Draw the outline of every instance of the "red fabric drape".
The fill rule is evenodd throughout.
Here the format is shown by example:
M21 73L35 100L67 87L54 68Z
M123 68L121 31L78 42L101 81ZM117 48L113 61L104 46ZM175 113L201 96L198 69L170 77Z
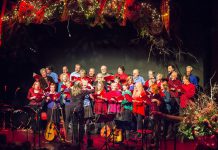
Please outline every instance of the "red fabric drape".
M107 1L108 0L99 0L100 6L98 13L99 17L102 13L104 8Z
M3 28L2 19L5 13L6 6L7 2L7 0L4 0L3 3L1 11L0 22L0 47L2 44L2 38L3 32L2 34Z
M169 0L162 0L161 7L162 21L166 30L168 33L169 35L170 29L170 9Z
M42 6L40 9L36 9L35 6L29 3L22 1L21 0L18 11L19 21L21 22L25 21L22 19L26 19L22 17L28 17L33 15L34 14L35 14L34 23L38 24L42 23L44 17L45 9L47 8L46 6Z
M129 8L132 4L133 6L133 4L135 0L125 0L124 9L123 17L122 26L125 26L126 24L127 17L129 13Z

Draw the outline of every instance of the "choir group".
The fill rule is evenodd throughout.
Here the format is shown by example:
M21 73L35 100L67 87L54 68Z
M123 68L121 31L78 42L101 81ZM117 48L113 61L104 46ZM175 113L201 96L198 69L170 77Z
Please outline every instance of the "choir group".
M73 130L73 140L79 143L82 141L84 132L84 125L92 119L90 118L98 118L99 115L115 114L115 120L128 121L132 127L130 130L137 130L145 128L143 127L142 120L152 115L151 111L159 111L167 114L178 115L189 105L194 105L194 97L198 87L198 81L196 76L192 74L192 66L186 66L186 73L182 76L178 74L173 65L168 65L168 75L165 77L160 73L155 74L155 72L151 70L148 71L148 79L146 80L141 76L138 69L134 69L131 75L126 74L124 66L119 66L115 74L108 73L107 66L103 65L100 69L100 73L96 74L94 68L89 69L88 73L83 69L82 69L80 64L75 64L75 71L71 73L68 70L67 66L63 66L63 71L59 76L54 72L52 67L48 66L40 70L40 75L34 73L33 78L34 76L35 81L29 91L27 97L29 101L29 105L33 108L43 107L47 114L47 121L52 120L58 128L60 120L60 116L59 108L63 108L64 114L65 128L67 129L67 133L71 130ZM165 130L166 135L170 133L169 131L170 122L165 122L164 125L167 126ZM100 123L95 123L95 129L97 133L102 127Z

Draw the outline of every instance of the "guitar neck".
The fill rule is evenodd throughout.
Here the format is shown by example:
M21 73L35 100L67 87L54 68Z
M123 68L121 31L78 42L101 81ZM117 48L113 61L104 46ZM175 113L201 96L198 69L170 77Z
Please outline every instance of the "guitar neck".
M66 135L65 122L64 121L62 108L60 107L61 114L60 119L60 120L63 124L63 127L64 137L66 140Z

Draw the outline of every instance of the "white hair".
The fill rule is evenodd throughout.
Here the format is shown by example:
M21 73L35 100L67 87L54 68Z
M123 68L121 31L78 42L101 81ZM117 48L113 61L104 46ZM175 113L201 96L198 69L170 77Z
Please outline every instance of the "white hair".
M193 70L192 66L187 66L186 69L188 69L188 68L192 71Z

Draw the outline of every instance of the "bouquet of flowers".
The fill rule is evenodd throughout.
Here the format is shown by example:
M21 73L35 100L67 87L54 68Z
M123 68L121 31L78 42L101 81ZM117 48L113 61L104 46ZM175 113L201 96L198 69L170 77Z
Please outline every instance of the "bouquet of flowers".
M179 132L185 137L189 139L197 139L200 143L213 148L217 147L217 139L216 137L218 133L218 109L217 105L213 96L210 97L203 93L199 95L197 99L195 101L195 105L191 106L188 106L186 110L184 112L184 118L179 127Z

